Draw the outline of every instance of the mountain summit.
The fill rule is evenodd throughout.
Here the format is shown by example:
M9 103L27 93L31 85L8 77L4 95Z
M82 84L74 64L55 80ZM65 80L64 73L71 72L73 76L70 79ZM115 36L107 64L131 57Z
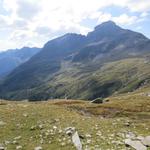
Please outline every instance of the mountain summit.
M94 31L93 31L89 33L88 32L87 39L88 37L91 41L95 41L102 40L104 38L112 38L112 36L117 36L117 35L122 33L124 30L122 29L113 22L112 21L108 21L106 22L105 22L99 25L94 28Z
M111 21L106 21L108 22L105 22L95 27L95 30L107 29L106 28L108 29L109 28L119 28L121 27L117 26L115 22Z
M147 68L144 70L150 70L149 66L146 62L150 55L150 40L143 35L139 33L124 29L118 26L113 21L108 21L95 27L95 29L86 36L70 33L52 40L46 43L41 51L35 55L28 61L18 67L6 77L0 86L0 97L7 99L26 99L37 100L53 98L63 98L65 97L79 99L93 99L99 97L106 97L117 92L125 92L132 91L140 87L145 83L148 83L149 74L147 72L145 76L143 76L141 68ZM141 78L137 77L141 76Z

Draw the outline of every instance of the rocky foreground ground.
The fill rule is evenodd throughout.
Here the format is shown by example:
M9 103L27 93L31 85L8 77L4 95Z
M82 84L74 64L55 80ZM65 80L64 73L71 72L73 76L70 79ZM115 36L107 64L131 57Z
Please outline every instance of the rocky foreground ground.
M77 150L128 150L132 149L143 150L150 150L150 97L146 95L138 94L130 95L124 95L117 97L112 97L106 102L102 104L91 104L90 102L70 100L53 100L45 102L18 102L0 101L0 150Z

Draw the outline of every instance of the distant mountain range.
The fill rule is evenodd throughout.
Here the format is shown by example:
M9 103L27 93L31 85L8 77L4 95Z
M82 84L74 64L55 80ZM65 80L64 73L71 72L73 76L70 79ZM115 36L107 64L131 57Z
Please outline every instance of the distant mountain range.
M0 97L6 99L18 100L22 99L39 100L43 100L53 98L63 98L67 97L73 99L83 99L90 100L99 97L106 97L114 94L133 91L139 88L142 88L150 85L150 40L140 33L135 32L121 28L111 21L109 21L99 25L91 32L86 36L75 34L68 34L50 41L45 44L41 51L36 54L30 59L13 70L0 84Z
M40 48L34 48L24 47L20 49L11 49L0 53L0 78L4 77L9 74L12 70L21 64L27 61L34 55L38 52L39 52Z

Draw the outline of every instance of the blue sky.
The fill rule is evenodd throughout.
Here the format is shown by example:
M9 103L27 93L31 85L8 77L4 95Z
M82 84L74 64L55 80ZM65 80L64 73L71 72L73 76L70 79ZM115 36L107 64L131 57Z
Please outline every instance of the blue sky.
M142 33L150 39L150 28L149 30L150 22L150 0L106 0L45 0L0 0L0 51L6 50L12 48L20 48L24 46L34 46L41 47L49 40L62 35L69 32L73 32L82 34L86 34L90 31L97 25L101 23L106 21L111 20L115 22L120 26L124 28L130 29Z

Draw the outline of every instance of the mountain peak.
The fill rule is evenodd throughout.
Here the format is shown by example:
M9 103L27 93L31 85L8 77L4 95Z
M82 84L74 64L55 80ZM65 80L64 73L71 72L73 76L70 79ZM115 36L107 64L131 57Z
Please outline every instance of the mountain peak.
M106 21L108 22L104 22L99 25L95 27L95 30L98 30L104 28L119 28L121 27L117 26L115 22L111 21Z
M100 24L102 25L107 25L105 24L109 25L108 24L112 25L116 25L117 24L113 21L110 20L102 23Z
M90 32L89 32L87 36L90 41L100 41L106 39L104 40L112 39L112 37L120 35L120 34L125 30L115 24L113 21L108 21L106 22L105 22L99 25L94 28L94 31Z

